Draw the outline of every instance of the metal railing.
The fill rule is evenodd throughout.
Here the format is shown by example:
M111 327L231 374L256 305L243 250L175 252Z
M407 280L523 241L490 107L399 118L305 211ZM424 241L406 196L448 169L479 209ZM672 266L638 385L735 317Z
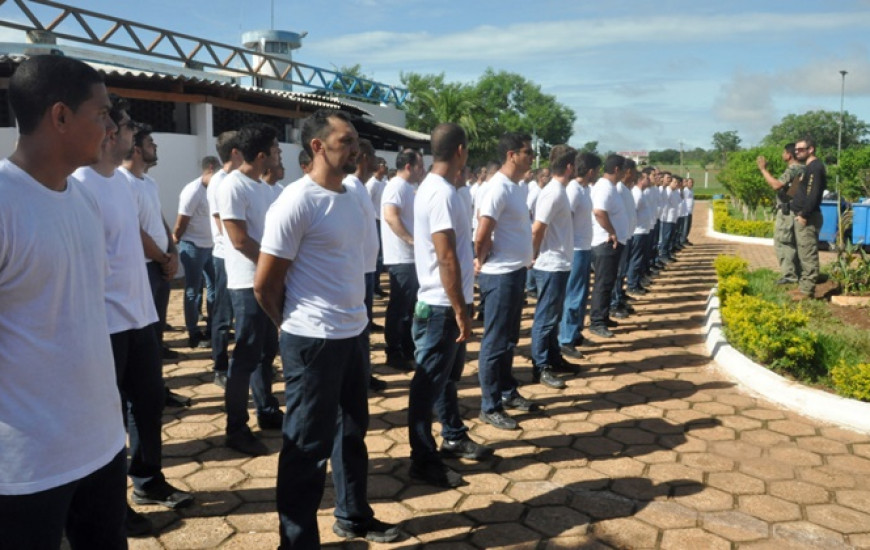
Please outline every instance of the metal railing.
M408 90L331 70L296 62L286 58L176 32L48 0L0 0L0 5L15 5L20 10L22 18L30 21L29 25L6 19L0 20L0 26L27 31L48 31L57 38L170 61L181 62L186 68L215 69L236 75L270 79L345 96L355 99L374 101L401 106L408 97ZM38 5L60 10L53 19L38 16L28 5ZM108 28L100 33L95 30L97 24Z

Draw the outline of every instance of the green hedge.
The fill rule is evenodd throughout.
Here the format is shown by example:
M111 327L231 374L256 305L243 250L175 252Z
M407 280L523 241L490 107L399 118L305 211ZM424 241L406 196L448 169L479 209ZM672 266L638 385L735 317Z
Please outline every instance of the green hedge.
M712 208L713 212L713 227L715 231L728 234L753 237L772 238L774 231L774 221L752 220L743 220L734 218L729 214L726 200L722 199L718 199L713 202Z

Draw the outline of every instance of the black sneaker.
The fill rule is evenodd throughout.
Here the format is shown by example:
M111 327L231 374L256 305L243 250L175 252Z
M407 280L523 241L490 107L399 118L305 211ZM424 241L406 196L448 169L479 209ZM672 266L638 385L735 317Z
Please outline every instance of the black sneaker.
M620 308L613 310L611 313L612 317L619 319L624 319L628 317L629 316L629 312L625 309L621 308Z
M214 383L220 387L225 389L227 381L227 371L215 371L214 378Z
M440 449L441 455L452 457L459 457L473 460L480 461L490 458L494 454L494 450L490 447L475 442L467 437L457 440L443 440Z
M191 407L191 399L171 391L166 387L164 387L165 391L164 403L165 407L178 408Z
M627 289L627 293L638 296L642 296L647 294L647 290L643 288L639 287L631 287Z
M518 394L507 398L502 398L502 406L506 409L511 409L526 412L531 412L539 410L542 407L537 403L525 398Z
M518 426L517 422L503 411L497 410L489 413L481 411L479 416L480 420L497 428L504 430L515 430Z
M154 530L154 527L151 521L143 515L135 511L127 504L127 509L125 523L126 536L132 538L148 536L152 534Z
M563 356L559 356L550 366L554 372L574 374L575 375L579 373L580 368L576 365L565 360Z
M181 355L176 351L165 346L161 348L161 353L162 359L178 359Z
M283 426L284 414L280 409L269 413L257 415L258 425L262 430L281 430Z
M370 332L376 332L380 333L384 332L384 328L383 326L372 321L372 322L369 323L368 327Z
M150 504L158 504L171 509L182 508L191 505L194 497L190 493L177 489L171 485L161 476L160 478L147 482L141 488L134 488L132 495L132 501L139 505Z
M609 318L604 321L604 325L607 327L612 328L618 327L619 325L617 322Z
M376 519L372 518L366 526L358 528L342 525L338 522L333 523L333 532L338 536L348 540L358 538L362 538L371 542L384 543L389 543L398 540L401 535L401 533L397 525L386 523Z
M246 428L238 432L226 436L226 446L239 452L245 454L252 456L263 456L269 454L269 450L267 446L254 435L249 429Z
M560 345L560 351L562 354L573 358L580 359L584 358L584 354L573 345Z
M615 334L605 326L594 325L589 327L589 331L597 336L604 338L612 338Z
M461 475L444 464L440 462L412 462L409 472L410 477L439 487L452 488L463 486L465 482Z
M404 356L404 354L398 353L387 354L386 365L397 370L408 372L413 371L415 367L414 361Z
M543 384L544 385L556 389L564 389L566 386L565 382L555 374L549 365L545 365L539 372L533 374L533 378L534 382Z
M378 378L373 375L370 375L369 384L369 389L375 392L380 392L386 389L388 383Z

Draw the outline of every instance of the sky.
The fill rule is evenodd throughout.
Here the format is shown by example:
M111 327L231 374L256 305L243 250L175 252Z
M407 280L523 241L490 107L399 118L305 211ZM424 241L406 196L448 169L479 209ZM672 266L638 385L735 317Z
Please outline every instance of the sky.
M74 3L84 8L220 42L238 45L242 31L271 28L309 33L293 59L329 69L360 64L364 73L375 80L399 86L399 72L444 73L447 81L473 82L488 68L519 73L575 111L577 118L570 144L599 141L599 151L645 150L711 148L714 132L736 130L744 146L755 146L785 115L819 109L840 111L842 70L848 71L845 80L845 110L870 122L870 0L779 1L617 0L602 1L542 0L521 3L511 0L178 0L152 0L132 3L113 0L83 0ZM0 7L0 20L10 15L9 2ZM9 40L9 33L0 29L0 40Z

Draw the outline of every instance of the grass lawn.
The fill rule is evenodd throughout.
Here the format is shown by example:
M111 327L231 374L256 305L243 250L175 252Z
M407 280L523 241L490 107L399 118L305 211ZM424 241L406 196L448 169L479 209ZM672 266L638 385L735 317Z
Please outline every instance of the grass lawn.
M697 165L684 165L681 170L680 165L656 165L657 168L685 177L692 177L695 181L694 192L697 194L724 194L728 192L721 185L718 180L719 168L712 168L708 167L707 174L707 186L705 189L705 173L704 169Z

